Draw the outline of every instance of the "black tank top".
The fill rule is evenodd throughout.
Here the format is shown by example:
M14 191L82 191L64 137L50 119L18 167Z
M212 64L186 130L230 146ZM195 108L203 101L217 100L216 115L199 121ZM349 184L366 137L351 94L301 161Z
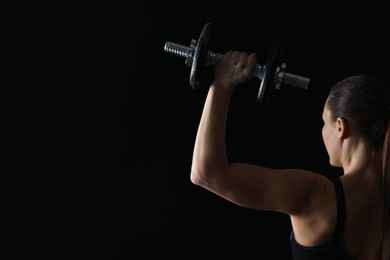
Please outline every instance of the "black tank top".
M333 178L335 179L330 179L334 185L335 190L336 194L337 204L337 221L335 231L332 240L325 244L320 246L312 247L306 247L299 244L295 239L293 231L291 232L290 241L292 252L292 259L297 260L353 260L346 251L343 241L343 232L345 224L346 213L344 193L343 189L342 184L339 178Z

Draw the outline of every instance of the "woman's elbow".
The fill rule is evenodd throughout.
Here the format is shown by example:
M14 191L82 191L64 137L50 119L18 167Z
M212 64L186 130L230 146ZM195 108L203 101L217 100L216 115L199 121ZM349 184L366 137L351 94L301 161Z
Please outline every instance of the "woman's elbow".
M224 171L219 167L215 167L202 165L200 166L196 164L192 164L191 170L190 179L192 183L198 186L205 187L213 186L217 181L221 175Z
M190 181L194 184L200 186L201 186L202 180L201 182L202 177L201 177L202 175L200 171L200 170L193 166L192 165L190 176Z

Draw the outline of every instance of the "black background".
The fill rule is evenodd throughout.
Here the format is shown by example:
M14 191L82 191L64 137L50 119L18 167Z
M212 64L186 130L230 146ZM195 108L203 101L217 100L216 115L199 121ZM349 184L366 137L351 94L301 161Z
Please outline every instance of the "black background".
M255 102L260 81L254 79L237 89L233 97L228 126L228 154L231 160L257 163L272 167L296 167L309 169L328 176L341 174L339 170L331 167L321 138L321 112L328 90L336 81L353 74L375 74L388 80L389 40L389 10L384 4L338 3L285 4L277 2L225 1L166 2L64 1L13 1L8 5L3 41L6 45L0 97L1 111L1 242L0 259L290 259L289 243L290 225L288 217L279 213L254 211L236 206L190 183L189 176L193 144L207 88L196 91L189 86L190 68L185 65L184 58L165 53L163 49L165 42L170 41L189 46L191 39L197 40L204 25L209 22L215 26L213 51L222 53L230 49L255 52L259 63L264 65L273 42L278 40L284 43L283 55L288 71L311 78L309 90L283 88L263 107Z

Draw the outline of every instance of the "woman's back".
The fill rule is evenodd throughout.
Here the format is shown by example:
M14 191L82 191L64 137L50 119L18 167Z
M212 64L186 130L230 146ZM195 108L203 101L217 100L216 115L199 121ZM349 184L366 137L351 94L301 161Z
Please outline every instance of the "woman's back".
M380 259L382 251L383 231L383 212L384 208L383 197L383 185L379 177L375 178L375 176L382 177L378 172L364 176L351 176L347 175L341 178L344 187L346 204L346 213L347 215L345 229L345 235L344 239L347 250L354 259Z
M296 216L291 216L294 233L293 237L299 248L301 245L304 250L300 253L300 247L297 254L314 254L311 252L316 252L319 254L332 254L341 255L345 252L353 259L380 259L382 251L383 213L383 192L380 178L374 177L381 175L376 173L371 174L367 173L351 173L340 177L340 181L341 191L337 191L336 186L330 181L322 182L322 187L318 187L317 191L313 193L306 211ZM339 235L341 241L337 241ZM337 250L334 248L336 243ZM337 234L339 230L341 234ZM333 251L341 251L336 253Z

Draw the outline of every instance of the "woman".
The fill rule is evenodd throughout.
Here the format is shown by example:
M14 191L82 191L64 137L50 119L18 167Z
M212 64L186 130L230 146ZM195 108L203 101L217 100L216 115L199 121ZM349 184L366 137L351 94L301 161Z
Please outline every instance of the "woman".
M191 181L196 184L240 206L256 209L282 212L290 216L292 226L291 243L293 259L349 259L390 260L389 194L390 180L390 129L389 125L390 111L390 90L388 85L377 77L359 75L348 78L335 85L331 90L324 106L322 117L324 123L322 131L323 140L332 166L342 167L344 174L339 178L329 179L319 173L298 169L273 169L245 163L230 163L227 158L225 143L225 130L230 100L235 87L251 78L256 62L255 54L248 54L244 52L227 51L215 68L214 78L207 94L195 142L191 172Z

